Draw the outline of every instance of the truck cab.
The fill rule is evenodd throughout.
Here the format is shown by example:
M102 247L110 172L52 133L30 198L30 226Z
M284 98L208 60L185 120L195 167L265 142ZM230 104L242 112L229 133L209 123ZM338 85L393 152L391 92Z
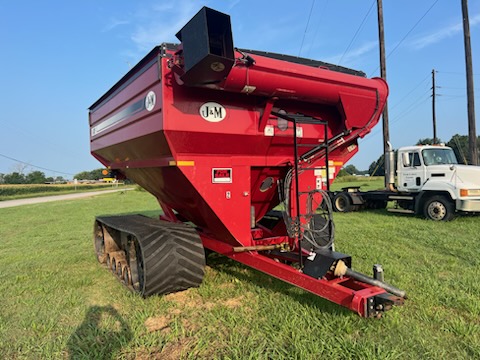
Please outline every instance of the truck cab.
M366 209L378 209L385 208L388 202L394 202L394 206L387 209L391 212L414 214L422 214L428 219L439 221L447 221L453 219L456 213L475 213L480 212L480 166L464 165L458 164L453 150L449 147L442 145L419 145L400 148L397 153L396 168L396 182L394 168L395 159L393 150L390 148L387 153L386 162L386 177L388 185L385 189L369 191L362 191L357 187L348 187L331 194L334 209L339 212L345 212Z
M399 148L397 156L397 191L405 193L413 193L415 202L407 204L417 213L423 212L426 217L435 220L450 220L454 215L456 211L471 212L480 212L480 166L459 165L452 148L441 145L421 145Z
M431 179L436 181L445 182L445 176L452 171L449 165L458 165L453 149L443 146L413 146L399 149L397 159L397 189L400 191L416 191L421 190L426 181Z

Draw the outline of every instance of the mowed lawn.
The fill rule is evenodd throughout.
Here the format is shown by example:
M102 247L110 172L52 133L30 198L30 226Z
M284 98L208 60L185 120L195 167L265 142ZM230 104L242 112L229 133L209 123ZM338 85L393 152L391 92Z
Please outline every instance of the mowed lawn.
M480 217L462 217L448 223L436 223L415 217L390 214L384 211L336 214L336 250L352 255L354 269L370 275L375 262L384 265L386 281L408 292L409 299L403 307L394 308L379 319L365 319L346 309L219 256L210 256L203 284L198 288L179 293L143 299L129 292L106 270L96 262L92 242L94 216L102 214L141 213L156 217L159 208L154 198L145 192L132 191L76 200L0 209L0 359L327 359L480 359Z

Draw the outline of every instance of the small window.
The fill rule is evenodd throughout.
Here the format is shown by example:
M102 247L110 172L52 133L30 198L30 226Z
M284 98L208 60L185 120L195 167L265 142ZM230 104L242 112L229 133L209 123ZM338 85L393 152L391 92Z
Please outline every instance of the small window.
M413 155L413 166L421 166L420 158L419 153L415 152Z
M412 152L408 153L408 164L404 164L405 167L414 167L421 166L420 157L418 153L416 152Z

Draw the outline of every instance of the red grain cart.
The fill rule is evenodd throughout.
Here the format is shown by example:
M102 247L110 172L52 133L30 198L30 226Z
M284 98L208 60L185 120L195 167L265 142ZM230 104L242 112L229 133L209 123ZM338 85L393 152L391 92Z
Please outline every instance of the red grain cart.
M114 271L126 286L144 296L172 292L200 285L204 273L205 249L219 253L353 310L365 317L378 316L393 305L402 303L406 293L383 282L381 269L371 278L351 270L351 257L333 250L334 230L328 186L343 165L358 151L357 140L369 133L378 121L387 98L388 88L382 78L367 79L363 73L317 61L277 54L234 48L229 16L204 7L177 35L182 44L163 44L155 48L89 109L92 155L119 176L131 179L156 197L164 213L159 220L136 215L100 217L95 222L94 241L98 259Z

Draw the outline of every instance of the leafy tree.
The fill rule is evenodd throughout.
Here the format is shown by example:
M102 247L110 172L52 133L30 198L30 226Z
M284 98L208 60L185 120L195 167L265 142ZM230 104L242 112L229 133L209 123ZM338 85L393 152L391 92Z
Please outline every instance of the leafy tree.
M27 174L27 176L25 178L25 182L29 184L42 184L46 182L46 177L44 173L40 171L34 171Z
M445 144L450 147L454 150L457 159L459 163L467 164L470 163L469 145L468 140L468 136L464 136L456 134ZM478 145L478 139L477 142Z
M371 176L384 176L385 174L384 155L383 153L377 160L377 161L372 162L369 167L368 172Z
M3 184L5 182L4 179L4 174L2 173L0 173L0 184Z
M337 175L339 177L351 175L363 175L368 174L368 170L364 170L364 171L359 170L353 165L347 165L341 169Z
M74 175L74 178L80 180L89 180L90 176L90 172L88 171L83 171Z
M104 169L105 168L100 168L90 171L84 171L79 173L74 176L75 179L82 180L97 180L102 178L105 176L101 173Z
M99 168L101 169L97 169L93 170L90 172L91 180L97 180L105 177L102 173L103 170L106 170L103 168Z
M426 138L422 139L419 139L416 145L433 145L434 143L433 138ZM437 138L437 143L441 143L442 142L441 139Z
M13 172L13 173L4 175L4 180L6 184L24 184L25 182L25 176L22 174L17 172Z
M68 180L64 179L62 176L57 176L56 178L55 176L54 182L57 183L64 183Z
M354 175L359 174L359 170L353 165L348 165L344 168L346 172L352 175Z

